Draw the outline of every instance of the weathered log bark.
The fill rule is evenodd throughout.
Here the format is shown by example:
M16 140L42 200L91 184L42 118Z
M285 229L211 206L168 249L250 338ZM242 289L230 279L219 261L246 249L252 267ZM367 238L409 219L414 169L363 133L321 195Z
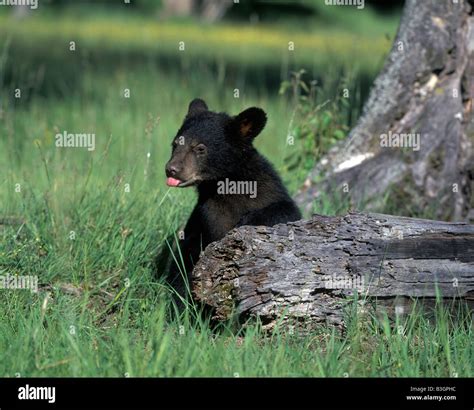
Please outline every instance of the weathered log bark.
M459 299L474 306L474 225L442 222L377 214L352 213L342 217L327 217L316 215L310 220L268 227L243 227L233 230L223 239L208 246L201 257L192 274L194 298L213 308L215 320L226 320L236 314L245 319L250 316L258 316L266 327L272 328L277 322L304 322L312 328L323 322L344 327L344 308L356 288L361 300L376 302L376 306L404 306L400 298L435 300L438 291L443 299Z
M474 0L407 0L398 33L384 67L375 82L358 123L343 143L337 146L317 164L310 174L296 200L307 212L311 212L313 203L324 193L335 191L339 196L346 195L356 209L379 210L383 208L383 194L394 187L391 201L399 200L400 208L423 210L425 206L436 203L436 220L465 220L473 216L474 166L474 14ZM415 145L419 136L419 147Z

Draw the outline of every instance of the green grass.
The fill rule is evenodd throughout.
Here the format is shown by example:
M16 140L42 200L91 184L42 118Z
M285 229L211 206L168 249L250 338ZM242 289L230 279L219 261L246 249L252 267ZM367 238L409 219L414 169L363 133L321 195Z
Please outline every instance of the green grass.
M136 14L76 12L74 8L60 17L45 6L30 17L19 22L6 13L0 13L0 37L11 41L9 55L15 66L10 69L13 82L25 86L25 82L35 82L31 74L31 67L38 67L40 82L47 83L52 76L55 87L62 91L78 77L85 65L96 64L107 66L112 62L111 67L118 60L135 61L136 65L159 58L163 65L167 64L170 71L184 71L188 73L198 66L200 71L210 66L218 72L217 79L220 86L224 77L234 77L234 85L240 86L249 75L265 81L265 77L276 76L278 81L285 79L289 71L305 67L314 78L324 79L335 70L358 71L369 77L374 76L389 51L396 28L397 20L393 18L387 26L377 23L378 33L364 32L355 26L348 24L344 12L341 17L332 18L334 25L321 24L319 19L311 26L242 25L238 23L200 24L187 20L159 21ZM70 51L70 42L75 42L76 51ZM66 60L70 63L65 65L61 63ZM57 80L65 82L58 85Z
M323 327L310 334L300 334L284 329L264 335L258 323L249 324L244 331L238 332L234 326L226 325L212 332L206 322L188 316L177 320L167 318L165 297L153 281L145 274L120 295L107 312L101 307L102 287L98 284L87 289L81 288L80 296L69 296L58 290L53 290L49 298L44 291L36 296L17 292L1 304L0 345L2 353L0 372L1 376L104 376L127 377L152 376L158 377L187 376L240 377L260 376L375 377L460 377L473 375L472 323L467 318L453 323L444 311L438 311L436 321L430 322L418 313L411 314L405 319L392 323L386 318L366 317L351 313L347 334L341 336L329 328Z
M436 321L429 321L417 313L408 316L405 322L394 323L385 318L362 318L354 309L348 312L348 332L341 336L328 326L304 335L281 329L270 335L264 333L257 322L249 322L243 331L236 323L227 323L214 330L192 307L178 317L170 315L171 292L155 274L152 263L159 250L166 246L165 239L185 222L195 201L194 191L170 189L165 186L164 165L170 153L170 143L185 114L189 100L200 95L212 109L236 113L251 105L262 106L268 113L269 123L255 144L274 163L292 193L301 185L303 172L289 170L284 159L295 152L305 151L305 140L298 139L294 146L287 145L287 136L296 129L305 134L300 117L293 118L294 106L277 90L243 84L239 100L233 97L233 80L226 71L217 83L213 72L201 67L192 55L179 69L162 71L160 63L148 57L134 64L132 48L157 52L151 38L139 38L147 29L140 17L130 20L130 38L124 43L109 31L91 33L93 21L75 28L71 17L59 21L57 26L48 25L48 16L13 27L0 15L0 32L6 28L16 31L10 39L23 47L0 47L0 90L0 176L0 217L21 218L20 223L0 224L0 274L38 275L41 286L38 294L23 291L0 290L0 376L297 376L473 376L472 323L466 318L453 321L441 310ZM318 139L326 144L334 139L335 130L348 107L338 104L338 87L345 83L338 66L321 74L325 80L318 89L317 103L332 100L325 109L317 112ZM54 135L63 131L96 133L96 151L55 148ZM104 58L104 66L95 66L85 55L65 57L64 51L54 57L54 45L73 35ZM35 85L41 78L41 64L29 67L29 55L23 54L34 45L46 64L45 74L62 92L50 95ZM346 211L345 206L326 199L318 210L329 215ZM274 28L250 29L241 38L278 35L287 38ZM19 101L11 98L15 80L30 81ZM215 39L232 27L208 27L210 39ZM25 70L16 77L5 76L7 65ZM329 62L333 54L322 47L317 58ZM239 74L252 59L237 60ZM273 51L264 51L255 64L262 64ZM172 35L175 26L167 25L157 29ZM223 42L222 55L230 55L230 43ZM276 64L287 78L288 69L279 59ZM339 61L353 58L338 48ZM194 38L196 29L192 24L185 35ZM123 89L131 89L131 99L123 98ZM114 46L123 56L112 60ZM382 60L384 51L380 49L375 60ZM211 59L217 42L207 51ZM37 40L36 44L29 42L27 33ZM362 53L354 64L367 58ZM51 27L58 29L54 41ZM101 25L106 17L98 16Z
M287 329L270 336L265 336L257 323L251 323L243 333L232 323L214 331L190 309L179 319L169 317L170 292L154 275L151 262L169 234L176 231L191 210L195 195L191 190L170 190L164 186L163 166L169 153L169 142L185 111L183 104L196 94L206 96L211 106L235 112L249 104L260 104L269 111L269 127L260 137L260 147L284 173L283 158L288 147L285 138L290 114L283 99L253 98L221 100L212 94L202 94L198 83L193 84L193 92L181 88L181 95L173 96L169 88L179 83L178 79L158 78L152 88L148 86L149 73L145 71L138 76L128 75L133 84L134 97L126 101L118 93L124 78L119 74L107 77L85 75L86 85L75 98L60 102L36 97L28 105L4 112L2 122L1 173L6 176L1 185L1 214L24 218L24 225L5 226L0 233L0 267L4 274L38 275L42 287L38 294L22 291L0 291L0 376L11 376L132 376L388 376L473 376L472 325L460 322L452 323L443 314L437 323L429 323L419 315L409 316L404 335L398 335L392 322L373 318L362 325L355 314L349 318L349 332L342 337L326 326L309 335L288 334ZM55 148L52 139L56 129L76 130L96 130L96 152ZM288 185L294 190L300 182L283 173ZM326 213L334 212L334 206L327 202L322 209ZM15 192L15 183L21 184L21 192ZM125 192L125 183L130 183L131 192Z
M180 41L185 43L185 50L180 53L194 58L205 58L230 63L246 64L255 67L265 64L278 64L291 60L299 66L321 66L325 64L328 68L343 63L357 63L367 69L376 70L381 62L373 56L383 56L389 49L398 24L398 16L385 17L376 15L369 9L355 16L338 7L318 7L320 18L286 26L269 24L253 25L231 22L212 24L197 23L192 20L159 20L134 13L115 13L95 7L71 7L59 16L52 8L45 5L20 24L7 13L0 13L0 33L3 38L10 37L28 45L32 52L42 45L55 45L58 51L67 47L70 41L75 41L79 50L90 52L97 50L113 50L123 53L163 54L176 55ZM293 52L288 50L289 41L295 44ZM55 52L51 46L49 53Z

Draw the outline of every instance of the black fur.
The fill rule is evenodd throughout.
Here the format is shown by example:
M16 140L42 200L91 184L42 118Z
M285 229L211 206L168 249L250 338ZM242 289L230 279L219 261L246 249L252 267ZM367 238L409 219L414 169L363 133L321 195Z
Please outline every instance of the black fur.
M253 147L252 142L265 126L266 118L264 111L259 108L252 107L233 117L223 113L216 113L209 111L204 101L197 99L191 102L187 115L173 142L174 146L171 158L166 167L167 176L179 181L186 186L189 181L198 189L198 201L184 229L184 238L179 244L184 260L186 274L189 275L201 252L209 243L220 239L233 228L245 225L260 225L271 226L300 219L301 215L272 165ZM257 193L255 199L244 193L234 194L223 194L218 192L218 184L226 179L230 181L246 181L256 183ZM184 288L177 266L172 266L171 282L181 293Z

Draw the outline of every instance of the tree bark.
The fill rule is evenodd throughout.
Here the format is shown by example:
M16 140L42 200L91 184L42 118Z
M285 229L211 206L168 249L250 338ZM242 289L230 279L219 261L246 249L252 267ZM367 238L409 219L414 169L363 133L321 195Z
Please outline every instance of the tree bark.
M178 1L174 0L163 0L163 5L162 18L168 18L171 16L189 16L193 14L197 9L196 0L182 0Z
M192 274L193 294L197 300L211 307L217 320L227 320L237 313L244 320L251 316L258 316L266 328L271 328L277 323L298 323L312 328L323 322L344 328L344 308L356 289L360 301L370 301L376 309L382 308L389 312L397 306L409 314L410 304L416 297L432 303L438 292L444 300L460 299L474 306L474 225L442 222L377 214L351 213L342 217L327 217L316 215L310 220L267 227L246 226L232 231L223 239L208 246L201 257Z
M234 4L232 0L203 0L201 11L201 17L210 22L214 22L222 19L222 18L230 7Z
M189 16L194 14L209 22L214 22L221 19L229 8L234 4L232 0L178 0L180 1L172 0L163 0L163 8L162 17L164 18L172 16Z
M395 202L394 209L406 209L406 214L415 210L422 212L426 206L436 203L435 218L445 220L464 220L473 217L474 165L473 143L474 137L474 19L473 12L474 0L407 0L398 33L385 65L375 82L358 123L343 143L337 146L318 162L295 200L309 213L322 193L334 192L347 196L355 208L363 207L367 210L382 210L384 205L384 194L391 189L390 201ZM419 150L408 142L408 147L397 147L397 134L401 139L420 138ZM393 145L386 147L384 141L391 137Z

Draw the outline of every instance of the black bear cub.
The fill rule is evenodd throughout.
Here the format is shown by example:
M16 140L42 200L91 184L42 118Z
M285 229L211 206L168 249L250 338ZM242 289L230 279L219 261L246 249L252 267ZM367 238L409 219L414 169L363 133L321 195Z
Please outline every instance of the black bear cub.
M166 165L167 186L182 187L196 186L198 194L198 201L184 229L184 237L179 244L181 256L176 256L180 263L184 262L184 271L189 275L201 252L209 243L220 239L233 228L245 225L262 225L271 226L301 219L301 214L285 188L279 176L272 166L252 145L254 139L262 130L266 123L266 114L262 109L254 107L245 110L236 116L209 111L205 101L195 98L190 104L187 114L173 141L171 158ZM171 284L182 293L183 285L177 265L172 269Z

